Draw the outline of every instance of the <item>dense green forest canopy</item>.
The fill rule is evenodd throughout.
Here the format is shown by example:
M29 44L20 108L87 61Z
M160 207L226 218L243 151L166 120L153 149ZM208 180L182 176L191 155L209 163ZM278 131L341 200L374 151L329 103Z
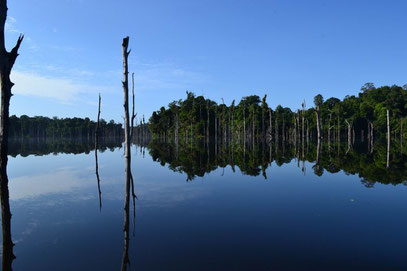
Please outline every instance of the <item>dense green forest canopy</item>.
M92 121L88 118L59 118L55 117L51 118L39 116L31 117L24 115L20 117L14 115L10 117L10 125L9 136L12 138L28 138L41 137L64 138L80 138L93 139L95 134L96 122ZM113 121L107 122L102 118L100 121L100 136L122 136L122 124Z
M296 136L304 126L312 137L317 126L315 110L319 108L323 137L327 138L327 133L334 130L341 135L350 127L358 138L366 136L370 126L376 135L383 136L386 132L386 110L390 110L390 125L393 133L399 132L404 134L403 125L407 116L407 84L402 87L395 85L376 88L373 83L366 83L357 96L346 96L343 100L333 97L326 99L320 94L316 95L312 107L306 109L305 100L302 104L302 108L295 110L279 105L273 109L267 105L267 94L261 99L258 95L244 96L236 106L234 101L229 105L206 99L202 96L197 96L191 92L187 92L187 96L184 100L172 101L167 108L163 107L153 113L149 121L149 128L155 137L168 138L176 134L180 136L203 137L216 136L232 138L239 135L254 136L274 135L279 136L297 132Z

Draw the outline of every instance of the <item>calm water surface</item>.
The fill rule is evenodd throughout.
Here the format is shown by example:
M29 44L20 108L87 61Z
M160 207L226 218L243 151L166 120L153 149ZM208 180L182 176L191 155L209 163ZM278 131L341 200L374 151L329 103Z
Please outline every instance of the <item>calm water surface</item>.
M407 213L407 186L403 184L385 184L386 180L369 185L357 175L347 174L342 170L334 174L326 171L320 176L314 174L314 161L304 163L304 174L302 160L298 168L297 158L290 158L281 166L275 161L262 168L254 163L255 174L243 173L238 165L233 167L228 162L202 166L205 157L199 159L199 165L206 168L202 172L196 166L198 159L194 153L184 153L184 157L197 162L190 165L171 165L154 150L132 146L132 161L135 189L137 194L135 220L131 210L130 270L407 270ZM112 146L99 154L102 206L100 210L93 151L77 149L76 154L44 152L40 156L27 153L22 156L16 153L9 159L10 199L12 215L12 234L17 258L13 263L14 270L119 270L123 251L124 160L122 148Z

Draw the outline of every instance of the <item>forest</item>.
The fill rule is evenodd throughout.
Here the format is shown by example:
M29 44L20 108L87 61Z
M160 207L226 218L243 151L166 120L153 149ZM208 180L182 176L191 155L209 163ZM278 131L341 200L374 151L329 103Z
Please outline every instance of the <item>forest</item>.
M93 140L95 133L97 123L87 118L59 118L55 117L51 118L39 116L31 117L24 115L20 117L14 115L10 117L10 123L9 134L10 138L60 138L71 139L75 138ZM122 125L113 121L107 122L103 119L101 119L99 125L99 135L103 137L119 137L123 136Z
M149 121L149 126L154 138L158 138L178 142L181 138L187 140L194 138L222 140L245 139L259 139L290 141L301 138L305 140L314 139L336 140L347 139L350 144L359 139L366 139L373 144L373 138L383 139L390 130L392 137L403 138L405 122L407 115L407 84L402 87L396 85L390 86L375 87L373 83L367 83L362 87L358 96L346 96L343 100L333 97L326 99L320 94L316 95L312 107L307 109L305 101L301 103L301 108L295 110L279 105L274 109L270 108L267 103L267 94L261 99L258 95L244 96L237 105L234 100L228 107L223 101L219 104L211 100L187 91L187 99L171 102L167 108L163 107L153 113Z

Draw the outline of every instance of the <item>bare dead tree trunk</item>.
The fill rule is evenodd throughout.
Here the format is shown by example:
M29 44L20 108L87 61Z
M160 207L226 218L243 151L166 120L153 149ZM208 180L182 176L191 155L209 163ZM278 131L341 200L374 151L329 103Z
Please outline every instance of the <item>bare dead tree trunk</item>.
M253 128L252 135L253 145L254 147L255 137L255 112L253 107L253 111L252 124L252 130Z
M271 107L269 110L269 141L271 145L272 139L272 116Z
M99 100L98 107L98 111L96 128L95 133L95 171L97 179L98 190L99 200L99 204L100 212L102 207L101 193L100 180L98 168L98 149L99 131L101 107L101 97L99 93L99 97L98 102Z
M338 145L340 145L340 135L341 137L340 130L340 117L339 115L340 113L338 109L337 124L337 137Z
M7 169L8 157L9 116L9 110L10 100L12 95L11 91L13 84L10 79L10 74L18 55L19 48L23 39L23 35L20 35L14 48L9 53L5 47L5 25L7 14L7 0L0 0L0 7L0 73L1 94L0 129L0 185L1 205L2 227L2 270L12 270L12 262L15 257L13 251L13 244L11 236L11 214L9 202L9 195Z
M207 141L209 145L210 131L210 115L209 100L207 103Z
M221 139L223 136L223 140L225 144L226 142L226 122L225 109L225 105L223 97L222 99L221 97L223 106L222 109L221 124L220 129L221 135ZM222 131L222 127L223 129L223 134Z
M243 119L244 117L243 126L243 131L244 133L243 140L246 141L246 123L245 108L245 104L243 104Z
M389 109L386 110L387 116L387 165L387 169L390 165L390 143L391 139L390 128L390 118Z
M293 137L294 141L293 143L295 144L295 148L296 148L296 144L297 132L297 124L296 117L295 115L293 116L294 120L294 124Z
M346 120L344 121L347 123L348 129L348 134L347 132L348 138L348 152L351 148L352 144L352 123L350 123Z
M305 128L304 130L305 126L305 105L306 107L305 103L305 99L304 102L302 104L302 139L303 143L305 138L304 137Z
M298 108L296 117L297 127L297 131L296 133L298 142L300 139L301 134L300 127L300 111Z
M227 126L228 130L228 138L230 144L231 136L231 111L229 107L228 116L228 128Z
M178 112L176 112L175 121L175 142L176 146L178 146L178 142L179 138L178 140L179 125L179 121Z
M217 156L218 150L218 140L217 142L218 137L217 130L217 126L218 124L217 123L218 121L215 114L215 132L216 130L215 135L215 156ZM216 110L218 109L215 109L215 113L216 115Z
M130 135L129 112L129 103L128 98L129 94L128 79L128 57L131 51L128 51L129 37L123 39L122 47L123 51L123 81L122 81L124 96L124 110L125 148L125 193L124 216L124 224L123 228L124 234L124 246L121 269L122 271L126 270L129 263L129 258L128 254L129 246L129 207L130 197L131 175L131 163L130 140Z
M130 137L130 146L133 139L134 129L134 121L136 117L137 114L135 114L135 101L134 86L135 82L134 77L134 71L132 74L132 113L131 118ZM133 215L135 218L135 200L136 198L134 186L134 180L130 169L130 175L131 185L133 204ZM145 124L144 114L143 116L143 127L142 125L143 133L143 139L142 144L146 143L145 142L145 137L144 139L145 134L144 130ZM129 153L131 151L130 149Z
M131 121L130 138L131 139L130 142L133 138L134 131L134 120L136 116L135 111L135 103L134 86L134 73L132 73L132 110Z
M374 127L373 122L370 123L371 127L371 131L370 129L371 134L370 138L371 142L371 152L373 152L374 146Z
M234 120L234 105L233 108L231 112L232 116L231 125L231 139L233 143L235 135ZM234 101L233 102L234 104Z
M192 149L193 139L193 125L195 113L194 111L191 115L190 126L191 142L191 147ZM193 101L192 110L196 111L194 109L194 105L195 103L193 99Z
M317 133L318 139L321 139L321 131L320 116L320 112L319 112L320 110L318 105L316 108L316 113L317 129Z
M264 113L264 108L262 108L262 141L264 141L265 135L265 120L264 116L265 112Z
M329 144L331 140L331 127L332 129L331 124L332 116L332 112L330 112L329 116L328 131L328 140Z

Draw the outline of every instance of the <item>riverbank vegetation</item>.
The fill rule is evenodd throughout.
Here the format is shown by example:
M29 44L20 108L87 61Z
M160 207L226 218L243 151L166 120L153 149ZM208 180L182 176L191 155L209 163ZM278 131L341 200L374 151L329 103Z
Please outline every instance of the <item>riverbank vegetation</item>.
M39 116L31 117L24 115L20 117L14 115L10 117L10 125L9 134L10 138L61 138L70 139L74 138L85 139L93 139L96 129L97 123L87 118L59 118L55 117L51 118ZM108 122L101 118L99 125L99 135L103 137L121 137L123 134L122 123L116 123L112 120Z
M313 106L307 109L305 101L299 101L300 108L295 110L279 105L273 109L267 105L267 94L261 99L256 95L244 97L237 103L233 102L229 105L206 99L191 92L187 92L187 99L171 102L167 108L163 107L153 113L149 121L149 127L154 137L174 142L185 141L196 138L205 139L226 140L273 139L277 141L296 141L323 138L327 140L347 140L349 144L353 144L356 139L366 139L373 148L373 138L385 138L387 133L391 130L391 135L402 140L405 135L405 131L407 112L407 86L384 86L377 88L371 83L366 83L357 96L346 96L343 100L333 97L326 99L320 95L315 96Z

